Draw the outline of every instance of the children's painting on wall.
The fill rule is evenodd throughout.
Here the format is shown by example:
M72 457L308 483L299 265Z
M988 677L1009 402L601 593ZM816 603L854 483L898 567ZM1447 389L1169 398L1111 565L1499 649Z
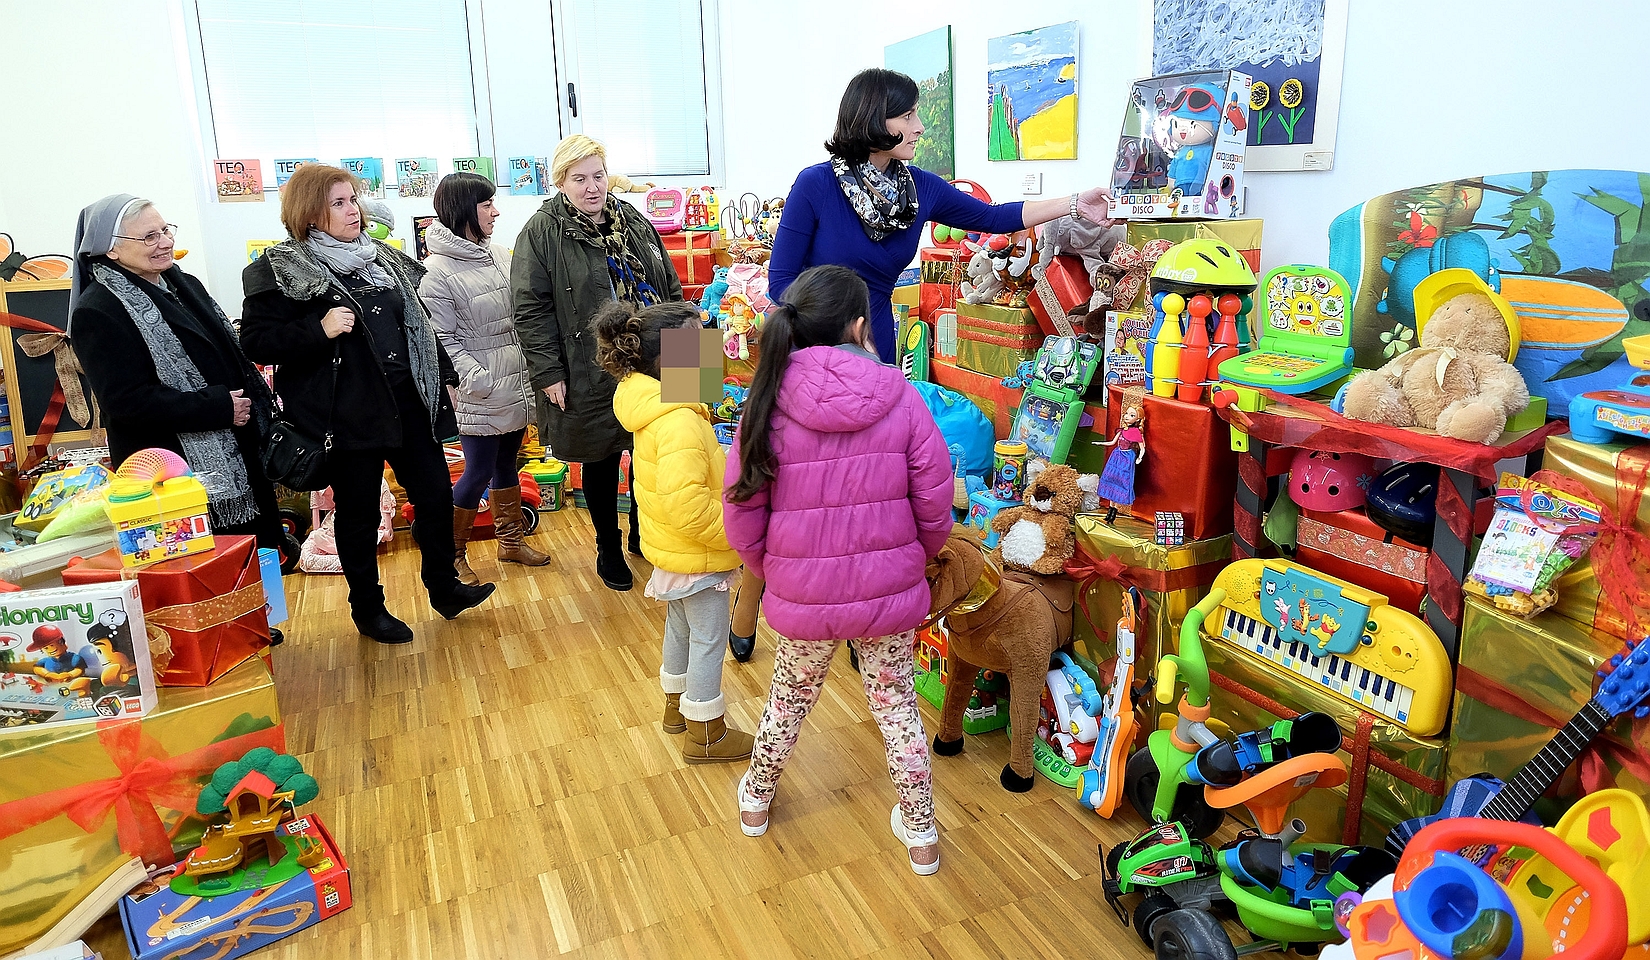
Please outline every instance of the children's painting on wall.
M1077 159L1077 79L1078 23L1073 21L987 40L987 63L989 94L988 160Z
M1357 366L1372 369L1418 345L1415 288L1432 273L1449 268L1470 269L1507 300L1519 318L1522 343L1513 360L1533 395L1547 398L1550 414L1562 417L1572 399L1582 392L1615 388L1635 376L1622 341L1650 331L1650 250L1642 224L1650 223L1650 172L1570 169L1492 175L1414 187L1374 197L1339 215L1329 227L1329 263L1355 290L1352 323Z
M885 47L885 68L909 75L918 85L918 112L924 131L917 143L913 165L949 180L955 178L954 111L951 34L950 27L946 26Z
M1250 171L1329 170L1333 161L1349 0L1154 0L1153 74L1159 75L1198 70L1232 69L1253 78L1245 165Z

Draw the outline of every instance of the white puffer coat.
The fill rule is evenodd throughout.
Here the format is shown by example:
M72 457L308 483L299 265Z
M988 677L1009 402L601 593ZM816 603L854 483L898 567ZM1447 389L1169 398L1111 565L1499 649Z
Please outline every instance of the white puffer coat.
M424 264L428 272L419 287L420 297L460 379L455 407L460 434L471 436L498 435L525 428L533 403L525 359L511 319L510 256L500 245L482 246L457 236L438 221L429 226L425 239L429 254Z

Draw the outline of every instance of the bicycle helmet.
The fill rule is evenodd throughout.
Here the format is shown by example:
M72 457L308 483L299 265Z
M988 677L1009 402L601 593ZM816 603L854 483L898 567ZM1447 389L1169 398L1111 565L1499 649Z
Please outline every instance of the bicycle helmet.
M1365 455L1354 453L1334 453L1302 449L1297 451L1291 465L1288 486L1291 497L1301 508L1322 511L1339 511L1364 506L1366 492L1374 477L1373 461Z
M1366 512L1372 522L1395 536L1419 545L1431 545L1436 513L1435 503L1439 474L1438 466L1422 463L1396 464L1376 477L1367 492Z
M1256 277L1247 262L1228 244L1217 239L1195 238L1173 245L1159 258L1153 270L1150 285L1152 292L1168 291L1182 293L1217 290L1238 293L1252 292L1256 285Z

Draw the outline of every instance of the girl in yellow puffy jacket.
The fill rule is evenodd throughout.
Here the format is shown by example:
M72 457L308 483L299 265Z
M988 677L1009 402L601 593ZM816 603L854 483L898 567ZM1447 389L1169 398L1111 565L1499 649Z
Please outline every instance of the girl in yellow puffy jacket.
M698 308L685 303L666 303L639 310L623 300L604 306L590 323L598 343L597 362L618 381L613 403L618 422L632 434L632 495L639 508L642 553L655 566L645 594L667 603L660 678L665 697L663 728L670 733L687 732L682 755L689 762L730 762L749 758L753 737L726 725L721 683L723 651L730 620L727 590L741 563L723 532L724 455L711 425L708 406L698 402L668 402L661 397L661 355L678 358L691 372L686 379L697 384L700 326Z

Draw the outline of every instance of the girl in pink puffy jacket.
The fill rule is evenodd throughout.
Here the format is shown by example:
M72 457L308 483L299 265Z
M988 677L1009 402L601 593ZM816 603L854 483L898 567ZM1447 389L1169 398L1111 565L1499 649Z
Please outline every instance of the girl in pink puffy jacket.
M939 869L929 757L913 685L914 630L925 620L932 599L924 568L943 546L952 527L952 477L946 444L924 402L896 368L880 363L871 342L866 285L854 272L840 266L821 266L804 271L769 314L761 331L760 358L726 474L724 523L728 539L752 575L767 581L763 605L769 625L779 634L773 681L748 770L739 784L742 831L756 837L767 831L768 809L804 719L817 701L837 645L846 639L858 653L868 703L884 737L890 774L901 801L891 813L891 829L908 849L913 870L925 876Z

